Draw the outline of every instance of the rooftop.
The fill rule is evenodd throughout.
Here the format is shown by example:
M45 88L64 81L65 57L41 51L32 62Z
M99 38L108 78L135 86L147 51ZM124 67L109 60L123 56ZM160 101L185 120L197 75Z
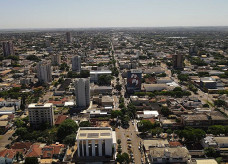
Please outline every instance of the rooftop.
M111 139L112 137L112 129L108 127L92 127L82 128L83 127L79 128L78 133L76 138L80 140L83 139Z
M33 104L29 104L28 108L50 108L52 106L54 105L51 103L49 103L42 104L36 103L38 104L34 103Z

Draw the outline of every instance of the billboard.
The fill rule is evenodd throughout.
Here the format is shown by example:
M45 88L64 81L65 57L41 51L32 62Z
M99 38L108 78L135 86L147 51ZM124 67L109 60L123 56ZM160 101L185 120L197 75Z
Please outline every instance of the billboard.
M136 69L128 71L127 76L127 88L128 92L140 91L141 90L141 86L142 72L141 70L134 70Z

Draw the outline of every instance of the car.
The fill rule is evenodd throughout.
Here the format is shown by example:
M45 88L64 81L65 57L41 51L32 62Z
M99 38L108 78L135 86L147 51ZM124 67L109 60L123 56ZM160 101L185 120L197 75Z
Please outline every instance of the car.
M128 137L127 141L131 141L130 137L129 139Z
M138 147L139 151L141 148L139 145Z
M133 147L130 145L132 144L128 145L129 148Z

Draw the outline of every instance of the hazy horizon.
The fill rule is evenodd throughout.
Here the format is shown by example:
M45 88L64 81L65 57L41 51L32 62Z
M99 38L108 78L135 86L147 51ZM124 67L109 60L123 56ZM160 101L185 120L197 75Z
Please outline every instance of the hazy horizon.
M228 26L228 9L227 11L228 1L224 0L199 0L201 1L193 0L133 0L129 1L119 0L43 0L9 0L11 1L0 0L1 4L0 9L0 17L1 21L0 25L0 29L45 29L62 28L66 29L77 28L116 28L165 27L208 27Z

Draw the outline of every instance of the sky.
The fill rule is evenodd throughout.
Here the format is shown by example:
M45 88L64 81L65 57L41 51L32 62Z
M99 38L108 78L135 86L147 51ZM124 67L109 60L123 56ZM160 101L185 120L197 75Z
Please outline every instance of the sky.
M79 28L102 27L156 27L179 26L228 26L228 0L0 0L0 29L32 28Z

